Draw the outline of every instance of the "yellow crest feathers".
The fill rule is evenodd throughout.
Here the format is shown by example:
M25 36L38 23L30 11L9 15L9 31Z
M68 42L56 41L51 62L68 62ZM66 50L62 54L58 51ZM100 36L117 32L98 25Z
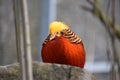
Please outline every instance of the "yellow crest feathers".
M70 28L65 24L63 22L59 22L55 21L51 23L50 26L50 34L56 34L54 33L59 32L65 29L66 29Z

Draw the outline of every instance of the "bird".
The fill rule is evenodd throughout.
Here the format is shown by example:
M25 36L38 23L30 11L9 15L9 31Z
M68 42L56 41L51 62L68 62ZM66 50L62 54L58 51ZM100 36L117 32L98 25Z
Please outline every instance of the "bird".
M54 21L50 23L49 28L49 32L50 32L46 39L44 41L42 45L41 54L43 62L48 63L62 64L67 65L74 66L82 68L84 68L85 63L86 59L86 54L83 43L80 37L78 37L75 33L71 31L70 27L63 22L58 21Z

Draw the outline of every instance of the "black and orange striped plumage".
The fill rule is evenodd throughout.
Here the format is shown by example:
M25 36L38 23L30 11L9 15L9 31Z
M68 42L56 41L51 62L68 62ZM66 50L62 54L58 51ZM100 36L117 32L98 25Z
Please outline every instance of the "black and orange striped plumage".
M78 44L82 44L82 40L76 35L68 28L69 29L66 29L60 32L56 33L56 34L54 38L53 39L54 41L55 37L64 37L64 38L68 39L71 43ZM50 39L51 35L49 34L47 38L45 40L43 44L43 47L47 42L52 41Z
M64 28L66 29L63 28L63 29L57 32L56 32L53 34L49 34L47 38L45 40L43 44L42 51L42 56L43 62L53 63L64 64L75 66L77 66L83 68L85 63L85 52L83 44L81 39L76 35L68 28ZM58 24L56 25L56 24L52 26L56 26L56 28ZM59 23L64 25L63 23L59 22ZM62 27L61 25L60 27Z

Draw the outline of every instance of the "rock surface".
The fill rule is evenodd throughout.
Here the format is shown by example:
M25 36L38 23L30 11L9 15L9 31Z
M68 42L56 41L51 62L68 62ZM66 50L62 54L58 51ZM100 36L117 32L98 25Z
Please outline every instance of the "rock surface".
M47 63L33 62L33 74L34 80L95 80L91 73L90 73L85 70L81 69L77 67L69 66L65 65L53 64ZM13 64L5 66L0 66L0 80L21 80L20 68L18 63L14 63L16 64Z

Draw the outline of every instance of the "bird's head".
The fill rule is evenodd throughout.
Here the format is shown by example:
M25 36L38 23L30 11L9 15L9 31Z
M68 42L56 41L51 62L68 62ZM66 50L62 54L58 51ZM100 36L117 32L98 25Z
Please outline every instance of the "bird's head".
M52 35L56 34L56 33L61 31L65 29L66 29L70 28L65 24L63 22L59 22L55 21L51 23L50 26L50 34Z

